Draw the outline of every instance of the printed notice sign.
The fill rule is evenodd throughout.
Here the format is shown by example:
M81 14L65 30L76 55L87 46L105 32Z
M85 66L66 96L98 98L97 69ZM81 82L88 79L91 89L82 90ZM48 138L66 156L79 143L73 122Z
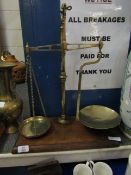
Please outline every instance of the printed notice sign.
M65 2L67 6L72 6L72 10L67 11L66 24L66 37L67 43L74 44L93 44L98 43L101 37L104 44L102 51L102 57L99 63L90 65L84 67L82 73L82 85L81 89L99 89L120 88L122 84L125 68L127 57L130 37L131 21L131 9L130 11L131 4L131 0L125 0L127 1L119 0L61 0L61 4ZM66 71L67 75L66 86L66 90L77 90L78 86L78 81L79 69L81 65L85 62L89 62L97 59L99 49L96 47L92 48L69 51L66 52Z

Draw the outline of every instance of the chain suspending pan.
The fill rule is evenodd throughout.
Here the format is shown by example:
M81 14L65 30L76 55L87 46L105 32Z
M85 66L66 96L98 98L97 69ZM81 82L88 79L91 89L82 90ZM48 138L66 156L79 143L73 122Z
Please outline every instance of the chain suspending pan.
M26 81L24 82L27 82L27 75L29 75L30 89L31 96L31 100L32 110L33 116L28 118L23 121L19 128L21 135L22 135L27 138L35 138L45 134L49 129L51 125L50 121L46 116L45 108L43 102L38 85L36 77L33 69L32 68L32 64L30 55L27 55L26 60L26 65L27 63L26 70ZM41 106L44 116L36 116L35 113L35 103L33 87L33 81L34 79L34 84L36 88L38 95Z

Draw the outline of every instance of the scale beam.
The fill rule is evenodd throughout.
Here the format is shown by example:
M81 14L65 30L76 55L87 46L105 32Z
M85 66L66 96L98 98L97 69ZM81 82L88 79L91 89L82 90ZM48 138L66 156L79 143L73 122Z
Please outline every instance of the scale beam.
M39 46L35 46L33 47L28 45L28 43L27 43L25 48L26 52L26 53L35 52L44 52L57 51L61 52L62 51L61 48L62 48L61 44L54 44ZM103 46L103 42L101 41L97 42L99 43L92 44L94 43L88 44L77 43L71 44L67 43L66 46L65 51L71 51L75 50L86 49L95 47L102 48Z

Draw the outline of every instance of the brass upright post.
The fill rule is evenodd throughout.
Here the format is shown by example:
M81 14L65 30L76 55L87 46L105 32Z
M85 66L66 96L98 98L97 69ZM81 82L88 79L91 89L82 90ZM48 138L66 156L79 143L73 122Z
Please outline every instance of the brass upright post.
M61 41L60 39L61 44L60 42L61 46L61 72L60 76L61 82L61 115L58 120L60 123L64 124L69 122L70 121L66 120L65 111L65 84L67 76L66 74L65 67L65 54L67 49L66 36L66 12L67 10L71 10L71 6L67 6L64 2L64 4L62 4L61 9L61 22L60 31L60 35Z

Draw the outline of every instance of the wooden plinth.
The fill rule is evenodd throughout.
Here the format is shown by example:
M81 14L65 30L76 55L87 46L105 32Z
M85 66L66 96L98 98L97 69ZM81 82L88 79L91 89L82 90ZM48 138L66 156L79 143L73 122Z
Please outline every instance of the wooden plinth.
M106 130L98 130L90 129L84 126L78 121L73 121L72 123L63 125L59 123L58 123L57 119L50 119L51 123L51 127L47 133L39 138L31 139L24 138L23 136L19 135L18 139L12 151L12 153L17 153L18 146L29 145L29 152L34 152L32 153L39 152L48 152L57 151L76 150L88 149L105 148L109 148L119 146L120 143L116 141L112 141L108 140L108 136L121 136L121 132L120 132L119 128L117 128Z

